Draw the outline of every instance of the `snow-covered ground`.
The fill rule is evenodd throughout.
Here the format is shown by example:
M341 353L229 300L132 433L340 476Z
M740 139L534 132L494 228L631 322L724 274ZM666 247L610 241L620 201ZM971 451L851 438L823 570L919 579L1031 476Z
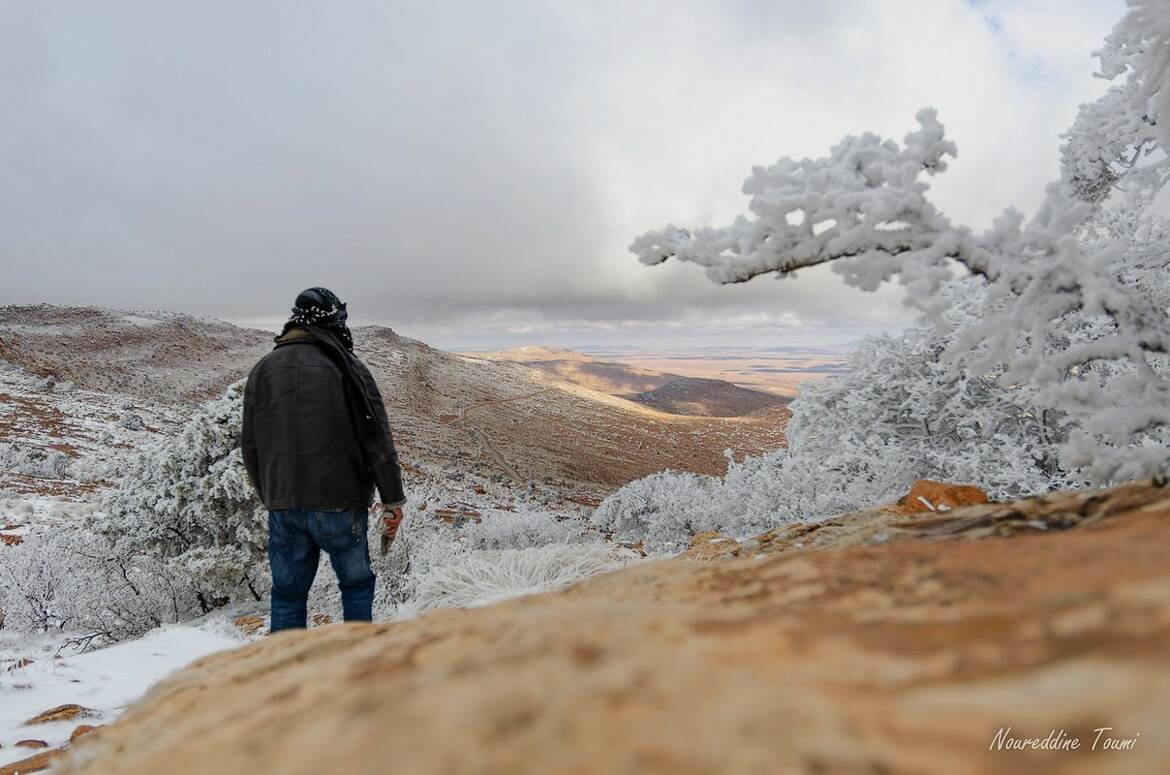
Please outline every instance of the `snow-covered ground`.
M47 639L37 641L25 635L7 642L0 641L0 766L32 755L35 751L13 746L18 740L40 739L55 747L65 742L79 724L103 724L111 721L158 680L202 656L239 645L244 639L225 618L217 617L196 625L171 625L154 630L142 638L85 654L55 656L55 645ZM23 723L43 711L65 704L77 704L96 711L92 717L28 726Z

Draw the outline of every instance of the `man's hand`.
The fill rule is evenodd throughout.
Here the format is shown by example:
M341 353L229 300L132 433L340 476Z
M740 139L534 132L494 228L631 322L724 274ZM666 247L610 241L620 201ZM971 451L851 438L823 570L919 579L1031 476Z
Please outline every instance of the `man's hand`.
M388 551L396 536L403 518L402 507L396 507L381 513L380 529L381 535L381 554L385 555Z

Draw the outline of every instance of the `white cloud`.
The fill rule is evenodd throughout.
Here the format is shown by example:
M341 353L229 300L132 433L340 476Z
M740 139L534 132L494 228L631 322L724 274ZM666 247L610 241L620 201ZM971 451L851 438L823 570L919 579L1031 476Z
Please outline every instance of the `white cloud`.
M920 106L936 106L961 155L934 187L938 203L956 220L983 226L1007 204L1031 210L1057 171L1058 139L1080 103L1102 91L1089 56L1122 11L1121 0L770 2L445 3L408 6L208 2L183 6L142 1L99 12L74 3L6 4L0 11L0 93L11 119L0 145L0 208L9 215L0 243L6 277L0 302L44 301L172 308L238 318L279 316L302 286L328 284L348 299L356 320L381 321L443 340L556 336L581 340L693 329L696 336L819 336L891 326L904 316L895 286L873 295L846 289L830 271L805 272L798 281L716 288L691 266L642 267L625 249L632 237L670 221L689 224L725 222L743 209L740 183L752 167L785 155L820 156L843 134L871 130L901 139Z

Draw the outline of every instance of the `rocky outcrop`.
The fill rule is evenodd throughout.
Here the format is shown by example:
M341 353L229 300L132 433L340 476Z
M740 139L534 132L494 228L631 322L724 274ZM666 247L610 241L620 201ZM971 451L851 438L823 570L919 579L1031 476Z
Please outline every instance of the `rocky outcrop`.
M708 561L650 561L556 592L473 610L437 611L410 622L335 626L273 636L235 651L208 657L160 685L116 723L79 740L57 770L68 774L324 772L476 773L838 773L1142 773L1162 771L1170 757L1170 491L1137 484L1098 493L1064 494L1014 503L981 505L909 517L881 509L778 530L744 543L707 535ZM1015 750L1021 741L1066 747L1075 737L1078 750Z
M924 479L914 483L907 495L900 499L897 505L898 510L904 514L910 514L926 512L945 512L959 507L984 503L988 503L988 496L982 489L969 485L947 483Z

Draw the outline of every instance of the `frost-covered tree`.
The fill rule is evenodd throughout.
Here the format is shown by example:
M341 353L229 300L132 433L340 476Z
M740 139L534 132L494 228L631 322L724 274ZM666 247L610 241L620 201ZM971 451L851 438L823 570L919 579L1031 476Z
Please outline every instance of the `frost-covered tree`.
M828 263L850 284L870 291L897 275L908 291L908 300L943 333L948 332L946 286L955 261L988 283L976 319L953 335L945 355L974 374L995 373L999 385L1030 385L1037 406L1070 417L1074 423L1062 445L1062 465L1100 483L1147 476L1164 466L1170 410L1170 384L1159 362L1170 349L1170 320L1150 290L1126 281L1112 261L1123 246L1098 234L1094 220L1112 187L1151 195L1165 184L1167 162L1138 165L1136 160L1166 149L1170 136L1159 119L1170 93L1170 5L1136 1L1099 51L1104 78L1125 80L1096 103L1083 107L1065 148L1066 176L1049 187L1046 199L1030 222L1010 208L982 235L952 222L930 202L924 176L940 174L956 151L932 109L918 113L919 127L900 144L869 134L845 138L820 160L783 159L768 167L756 167L744 183L749 213L725 227L689 229L672 226L637 237L630 249L649 265L672 258L699 263L717 283L743 282L768 272L784 277L801 268ZM1069 338L1054 334L1074 323L1083 335Z
M93 646L136 636L160 624L185 620L231 602L261 599L269 585L264 563L266 530L262 509L246 479L238 447L242 397L240 384L195 412L177 436L165 438L142 450L116 472L121 485L104 499L103 510L84 524L34 532L19 546L0 554L0 603L5 627L34 631L61 630L72 634L82 646Z
M1010 210L983 236L952 224L929 204L921 174L938 174L955 151L930 110L920 114L921 129L900 145L868 135L843 140L825 160L782 161L753 171L744 186L751 214L724 228L689 230L674 227L642 236L630 248L649 264L671 257L702 263L717 282L740 282L769 271L783 276L805 266L830 262L849 282L870 289L898 274L924 317L900 335L867 338L853 354L845 376L805 385L792 407L788 449L732 464L723 479L664 473L633 483L607 499L593 516L595 526L658 551L677 551L694 532L713 529L743 537L789 519L812 519L890 500L921 476L974 483L1000 498L1157 472L1168 456L1166 318L1170 297L1166 222L1148 211L1151 199L1166 184L1165 140L1156 119L1165 90L1167 7L1136 2L1099 53L1106 78L1127 77L1096 102L1083 106L1062 147L1063 175L1031 224ZM966 277L950 278L952 258L971 271Z

